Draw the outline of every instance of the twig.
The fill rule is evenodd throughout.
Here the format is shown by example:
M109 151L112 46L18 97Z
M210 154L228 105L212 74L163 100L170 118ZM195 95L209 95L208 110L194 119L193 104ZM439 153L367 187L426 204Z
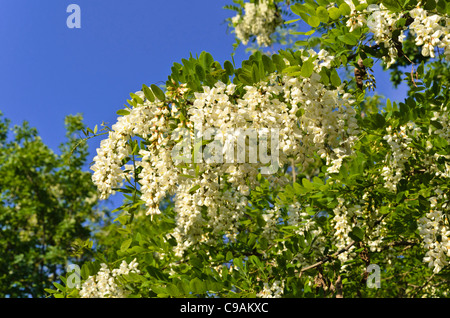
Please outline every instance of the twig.
M416 298L414 297L424 288L428 285L430 281L434 278L435 274L436 273L433 273L422 286L421 285L412 296L412 298Z
M296 181L296 176L295 165L293 157L291 160L291 166L293 179L293 183L297 182Z
M343 298L342 282L340 274L337 279L335 284L336 288L336 298Z
M314 264L307 267L301 269L300 272L299 277L301 277L302 273L310 269L312 269L321 265L331 260L340 254L350 249L355 243L354 241L353 241L345 247L338 251L333 254L326 257L322 260Z

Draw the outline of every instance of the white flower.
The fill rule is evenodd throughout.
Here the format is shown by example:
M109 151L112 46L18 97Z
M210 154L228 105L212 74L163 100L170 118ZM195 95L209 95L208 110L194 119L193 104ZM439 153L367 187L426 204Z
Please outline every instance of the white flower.
M235 32L238 39L246 46L251 36L256 38L258 45L263 46L270 46L272 42L270 37L278 26L282 24L282 20L280 16L277 12L274 4L272 0L261 0L257 3L246 2L244 6L245 13L243 17L239 14L231 19L232 23L235 28Z
M427 263L431 269L432 267L434 273L439 273L442 268L449 264L450 251L450 232L447 227L448 221L448 197L441 189L437 187L434 192L438 195L429 198L431 210L423 217L418 220L418 225L419 233L423 239L423 246L426 251L423 261Z
M172 234L177 242L176 253L181 256L185 249L200 242L213 242L224 235L231 239L238 233L239 221L245 212L248 193L258 185L257 176L261 171L273 171L266 167L268 157L273 168L294 163L304 172L314 161L314 156L317 152L330 168L329 173L338 172L344 159L353 154L352 147L359 132L350 94L346 94L340 89L330 90L319 81L321 68L330 66L333 57L323 50L318 53L308 50L309 55L317 55L313 74L310 78L300 79L276 73L269 75L267 80L254 85L244 87L237 96L236 85L218 82L212 87L204 86L201 92L196 92L184 116L187 128L174 128L171 124L172 118L180 118L180 113L167 112L170 103L152 102L144 100L143 104L132 108L129 114L119 118L108 138L102 141L93 165L93 179L103 199L107 197L123 182L137 173L141 194L140 199L146 204L147 214L153 216L161 213L159 206L162 200L169 195L173 195L176 218L176 228ZM264 235L269 239L275 238L278 208L266 212ZM212 141L203 146L201 153L194 155L198 161L196 170L184 163L192 163L193 145L201 138ZM133 150L129 145L132 138L143 139L147 145L132 155ZM272 186L283 186L288 180L269 173L268 177ZM249 131L255 131L255 148L250 148L250 139L242 137ZM266 156L262 158L260 153L265 139ZM238 148L240 139L245 141L245 149ZM187 156L180 150L184 144L187 149ZM134 156L133 165L124 162ZM211 229L210 234L205 235L205 229ZM249 4L249 10L257 9Z
M138 274L141 272L137 268L138 264L135 259L129 264L125 261L123 261L118 269L109 270L106 264L102 263L99 272L95 275L90 277L81 285L79 293L81 298L125 298L129 295L129 291L124 290L121 286L117 284L115 278L122 275L127 275L130 273L134 273Z

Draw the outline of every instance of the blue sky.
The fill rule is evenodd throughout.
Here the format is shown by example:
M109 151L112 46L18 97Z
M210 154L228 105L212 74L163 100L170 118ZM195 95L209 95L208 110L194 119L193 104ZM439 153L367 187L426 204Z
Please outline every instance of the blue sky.
M195 55L204 50L210 52L219 62L230 58L234 37L227 33L227 27L224 21L232 12L221 9L226 2L215 0L168 1L132 0L124 1L88 0L73 0L69 1L55 0L36 1L28 0L0 1L0 97L0 111L16 125L26 120L37 129L46 144L56 151L58 146L64 139L64 117L69 114L82 113L86 124L92 128L103 121L113 124L116 119L116 111L121 108L129 97L129 93L140 89L142 84L163 83L167 78L173 63L189 56L190 51ZM67 6L72 3L78 4L81 9L81 29L69 29L66 25L67 17L71 14L66 12ZM90 141L91 148L99 146L100 138Z
M36 127L44 142L57 153L57 146L64 141L64 117L69 114L83 113L85 125L92 128L104 121L112 125L116 120L116 111L122 108L130 93L140 89L144 83L148 85L155 83L161 84L166 81L173 63L204 51L210 52L217 61L230 60L234 38L227 30L225 19L231 16L233 12L222 8L232 0L179 0L165 1L143 0L66 0L2 0L0 4L0 110L15 125L27 120L32 127ZM81 29L69 29L65 23L70 14L65 11L72 2L81 8ZM380 78L377 85L381 93L388 97L399 95ZM90 139L91 162L101 138ZM238 65L246 55L243 49L239 49L235 57Z

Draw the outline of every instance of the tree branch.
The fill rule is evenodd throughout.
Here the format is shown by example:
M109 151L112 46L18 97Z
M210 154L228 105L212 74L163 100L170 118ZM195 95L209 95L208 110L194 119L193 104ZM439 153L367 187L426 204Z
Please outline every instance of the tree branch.
M337 256L344 252L348 251L355 243L354 241L353 241L345 247L338 251L333 254L326 257L322 260L314 264L307 267L301 269L300 272L299 277L301 277L302 273L310 269L312 269L321 265L333 259Z

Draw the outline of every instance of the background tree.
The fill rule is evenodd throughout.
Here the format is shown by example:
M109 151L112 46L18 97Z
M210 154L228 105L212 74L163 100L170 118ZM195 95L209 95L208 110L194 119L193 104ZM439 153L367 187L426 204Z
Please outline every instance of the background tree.
M60 146L60 154L56 154L43 143L36 130L28 126L26 122L21 126L10 128L8 119L0 116L0 225L1 229L0 244L0 296L16 298L27 297L45 297L44 289L52 287L68 263L90 260L88 252L81 257L73 255L77 244L83 246L100 220L107 220L105 213L98 205L96 190L91 180L89 172L83 171L88 153L86 144L81 144L74 150L75 146L79 141L78 133L84 128L81 115L66 117L67 141Z

